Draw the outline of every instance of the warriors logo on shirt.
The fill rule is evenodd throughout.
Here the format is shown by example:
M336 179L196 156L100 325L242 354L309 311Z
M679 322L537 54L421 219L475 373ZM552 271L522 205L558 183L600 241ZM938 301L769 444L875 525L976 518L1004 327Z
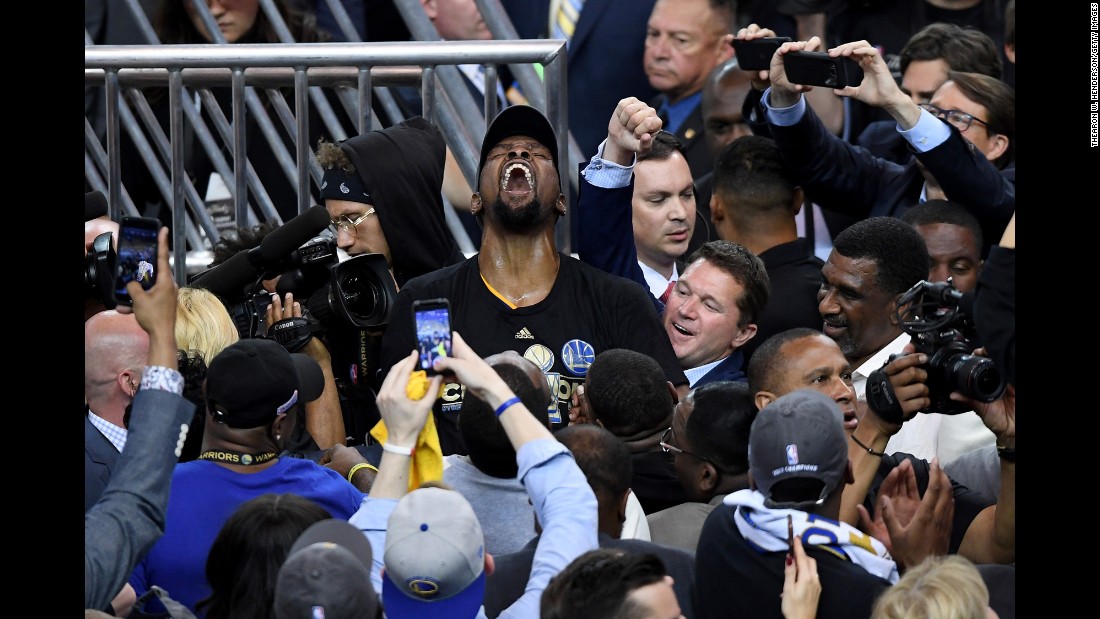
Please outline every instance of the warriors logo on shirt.
M561 353L562 362L569 371L575 375L582 377L586 375L589 367L594 360L595 356L594 348L588 343L579 339L575 339L567 342L563 347Z
M529 347L523 354L524 358L532 362L539 367L542 372L549 372L552 368L554 364L554 353L547 347L540 344L536 344Z

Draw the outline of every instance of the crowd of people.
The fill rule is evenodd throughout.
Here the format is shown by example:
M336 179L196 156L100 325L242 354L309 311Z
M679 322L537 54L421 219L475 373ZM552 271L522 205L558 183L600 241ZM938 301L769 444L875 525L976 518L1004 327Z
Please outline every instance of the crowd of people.
M97 191L86 194L85 453L85 616L317 619L362 618L930 618L1015 617L1015 316L1014 71L1014 0L896 0L880 11L853 3L708 0L542 0L502 3L520 34L568 40L570 130L584 154L576 196L558 159L563 137L507 80L498 93L502 110L485 124L474 186L464 186L440 130L413 110L409 118L345 139L311 139L321 179L312 210L297 215L297 198L270 195L286 223L244 227L221 237L211 269L188 283L174 280L167 226L158 232L154 283L126 285L133 304L116 305L99 270L114 267L104 234L118 235ZM160 0L161 42L274 42L280 37L260 0ZM366 3L274 1L283 18L317 41L369 35ZM302 267L269 256L272 247L310 226L345 259L307 291ZM789 54L815 51L860 65L860 84L834 90L790 82L783 63ZM443 38L490 38L474 0L421 0L421 9ZM732 41L787 36L763 72L739 68ZM478 245L464 256L446 222L450 207L461 206ZM450 320L417 333L417 302L447 299ZM558 247L560 219L572 208L576 254ZM359 32L325 33L338 3ZM221 166L215 153L193 167L199 185ZM371 295L372 318L356 314L356 295ZM157 216L165 206L149 193L140 207ZM372 263L344 277L338 265Z

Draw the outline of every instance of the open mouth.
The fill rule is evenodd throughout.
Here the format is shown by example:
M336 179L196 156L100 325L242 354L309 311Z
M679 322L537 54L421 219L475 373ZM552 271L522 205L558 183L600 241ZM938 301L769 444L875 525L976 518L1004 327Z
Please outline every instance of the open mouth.
M505 167L501 184L501 191L510 194L525 194L529 193L533 190L534 182L534 178L531 170L526 164L520 163L512 163Z
M843 412L843 427L847 430L854 430L858 424L858 420L854 409L850 409Z
M689 337L694 335L693 333L677 323L673 322L674 323L670 323L672 328L677 332L685 336L689 336Z

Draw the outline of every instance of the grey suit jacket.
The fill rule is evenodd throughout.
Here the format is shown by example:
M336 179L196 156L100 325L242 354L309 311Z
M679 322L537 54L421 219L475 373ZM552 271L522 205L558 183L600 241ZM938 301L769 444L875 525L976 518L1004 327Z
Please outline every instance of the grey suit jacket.
M163 533L170 480L196 406L182 396L163 390L149 389L138 391L134 399L132 419L125 448L121 453L105 490L95 505L85 512L85 608L102 610L109 604L125 583L135 564Z
M115 446L92 424L86 412L85 417L85 482L84 486L85 494L85 513L94 505L105 489L119 454Z
M708 503L686 502L648 515L647 520L650 528L651 540L656 543L683 549L692 552L696 552L701 531L707 517L725 499L726 493L713 497Z

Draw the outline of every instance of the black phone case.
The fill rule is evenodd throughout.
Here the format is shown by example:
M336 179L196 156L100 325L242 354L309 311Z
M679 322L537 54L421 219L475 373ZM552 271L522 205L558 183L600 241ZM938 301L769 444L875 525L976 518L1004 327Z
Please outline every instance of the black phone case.
M826 52L816 52L796 51L783 55L786 77L790 83L839 89L848 86L858 86L862 81L864 72L857 62L848 57L830 57Z
M790 37L774 37L749 40L742 40L734 39L733 44L739 68L746 70L770 70L770 62L776 50L785 42L791 41Z

